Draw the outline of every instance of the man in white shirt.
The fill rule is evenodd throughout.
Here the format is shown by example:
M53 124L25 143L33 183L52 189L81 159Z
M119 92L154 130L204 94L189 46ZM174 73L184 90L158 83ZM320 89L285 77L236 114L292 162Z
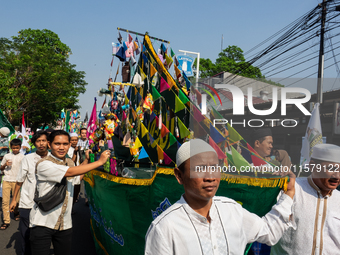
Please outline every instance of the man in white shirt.
M13 197L12 201L10 205L10 210L14 212L14 209L17 205L17 197L21 188L20 198L19 205L20 219L19 226L19 231L21 235L21 254L24 255L31 254L31 251L29 238L30 234L29 223L29 215L35 201L33 201L36 188L35 167L37 162L42 158L46 157L48 154L47 147L48 149L47 139L48 133L45 131L38 131L32 138L32 142L35 146L37 150L33 153L24 156L19 172L16 178L16 183Z
M220 183L220 173L211 171L202 172L198 169L215 167L218 163L217 153L209 144L199 139L195 139L183 144L179 149L176 156L176 162L175 175L178 181L184 188L185 192L181 199L166 210L152 222L146 235L145 254L184 254L188 255L207 254L243 254L246 244L257 240L272 245L278 241L284 231L295 224L291 220L295 178L290 180L287 190L277 204L273 206L272 210L262 218L242 208L242 206L233 200L225 197L214 197Z
M55 185L62 182L66 177L66 183L67 191L64 201L47 212L42 210L35 202L30 214L30 238L32 254L49 254L50 247L52 241L55 255L71 255L72 233L72 221L71 217L72 203L75 176L84 174L104 164L110 156L109 150L103 152L99 160L95 162L78 166L74 166L74 162L66 157L70 144L70 137L68 133L62 130L55 130L50 134L48 143L52 154L44 158L39 161L36 166L36 176L38 197L40 198L50 192Z
M81 165L80 164L78 152L78 148L80 147L77 147L78 139L78 134L76 133L70 133L70 147L68 151L68 155L72 160L75 164L75 166ZM82 178L82 176L75 176L76 179L74 183L74 191L73 204L78 200L78 196L80 192L80 185Z
M340 215L339 211L340 205L340 192L336 189L340 182L339 166L340 162L340 147L332 144L320 144L313 147L313 151L309 165L307 166L312 173L308 178L298 178L296 181L296 191L294 199L295 208L294 209L294 216L297 226L295 230L289 229L282 237L276 245L272 247L271 254L276 255L283 255L308 254L319 255L323 254L327 255L340 254L340 243L339 239L340 229Z
M0 169L3 170L5 175L3 179L3 197L2 204L3 218L4 222L0 228L1 230L5 230L9 227L10 223L10 212L9 207L11 194L14 194L15 185L16 181L16 177L19 171L21 164L21 162L24 157L20 152L21 145L21 141L18 139L13 139L10 143L10 147L12 151L4 156L3 160L1 161L1 165ZM16 220L19 220L19 214L16 206L14 213ZM17 197L18 202L19 197Z

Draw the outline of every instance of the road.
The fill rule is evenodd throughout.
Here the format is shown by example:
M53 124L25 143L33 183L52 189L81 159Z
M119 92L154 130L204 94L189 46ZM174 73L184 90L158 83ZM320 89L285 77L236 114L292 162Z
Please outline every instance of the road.
M90 213L89 209L85 204L85 200L83 195L81 195L79 201L75 204L74 208L74 212L76 212L72 215L73 223L73 236L72 255L96 255L94 242L91 234L90 227ZM7 255L12 255L21 254L20 238L18 229L19 221L14 221L13 215L11 213L11 223L7 230L3 231L0 230L0 254ZM53 254L53 248L51 247L51 254ZM82 188L81 192L84 194ZM2 210L1 213L2 216Z

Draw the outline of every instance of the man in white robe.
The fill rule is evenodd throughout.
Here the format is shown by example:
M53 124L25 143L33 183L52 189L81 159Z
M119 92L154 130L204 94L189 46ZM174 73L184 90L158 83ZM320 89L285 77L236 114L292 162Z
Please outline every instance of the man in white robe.
M218 164L218 158L214 149L201 139L194 139L182 145L177 152L175 174L178 181L184 188L185 192L181 199L166 210L152 222L146 235L145 254L194 254L243 254L247 243L258 241L273 246L287 229L295 226L292 217L292 209L294 193L294 185L295 179L291 178L287 190L270 212L262 218L242 208L242 206L233 200L225 197L214 197L220 183L220 173L209 171L203 173L196 170L203 167L209 168Z
M298 228L287 230L276 245L272 247L271 254L276 255L280 255L311 254L316 255L323 254L327 255L340 254L340 211L340 192L336 189L340 182L339 166L340 162L340 147L332 144L320 144L313 147L312 156L309 165L309 170L313 173L307 178L297 178L296 183L296 191L294 199L294 218Z

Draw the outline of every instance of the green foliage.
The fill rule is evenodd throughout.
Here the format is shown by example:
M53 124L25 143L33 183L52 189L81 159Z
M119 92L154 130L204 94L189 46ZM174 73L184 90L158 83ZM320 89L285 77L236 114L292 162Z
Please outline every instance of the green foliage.
M250 78L265 78L261 73L260 69L251 65L247 62L245 60L242 49L236 46L229 46L225 49L219 53L218 57L214 63L209 59L200 58L200 78L207 78L222 72L228 72L242 76ZM194 67L196 67L197 58L194 63Z
M0 38L0 107L4 112L9 121L16 124L21 123L21 118L23 111L34 127L47 123L53 123L58 117L62 108L71 108L75 109L79 108L78 103L78 95L85 92L85 87L87 84L84 79L86 73L82 71L76 71L75 66L69 62L69 54L71 54L71 50L68 46L61 42L57 34L47 29L39 30L26 29L19 31L18 37L13 35L12 40L5 38Z

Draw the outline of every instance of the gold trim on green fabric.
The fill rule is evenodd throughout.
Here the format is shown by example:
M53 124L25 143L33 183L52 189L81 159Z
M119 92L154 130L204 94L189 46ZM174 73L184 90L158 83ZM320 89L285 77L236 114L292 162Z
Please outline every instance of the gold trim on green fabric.
M94 228L93 229L92 219L90 219L91 227L93 231L92 230L93 234L93 235L95 239L98 244L102 249L106 255L110 255L109 254L106 250L105 248L99 240L97 239Z
M152 178L148 179L133 179L129 178L119 177L106 173L96 170L91 171L90 174L91 177L84 177L84 180L88 182L94 188L94 179L93 174L107 180L117 183L130 185L145 186L150 186L153 182L157 174L174 175L174 168L167 168L161 167L163 168L157 168ZM229 183L240 184L244 184L250 186L265 187L270 188L278 187L282 188L287 189L288 177L282 178L267 178L269 179L242 176L238 176L227 174L222 174L221 182L222 181Z

